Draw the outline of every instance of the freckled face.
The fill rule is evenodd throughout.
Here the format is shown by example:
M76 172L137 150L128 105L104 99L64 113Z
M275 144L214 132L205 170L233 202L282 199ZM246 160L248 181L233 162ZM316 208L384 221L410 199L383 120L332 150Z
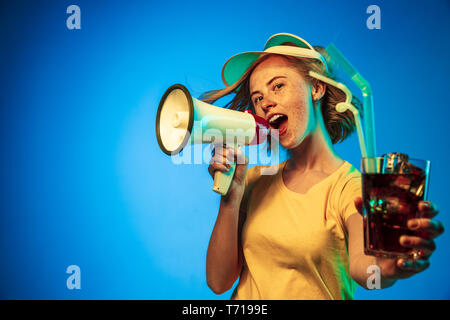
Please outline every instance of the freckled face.
M268 120L271 125L271 130L277 129L279 132L280 142L284 148L291 149L297 147L304 139L315 127L315 121L312 98L311 97L311 87L297 70L289 61L280 56L271 56L258 65L253 71L250 77L250 92L252 102L255 108L256 114Z

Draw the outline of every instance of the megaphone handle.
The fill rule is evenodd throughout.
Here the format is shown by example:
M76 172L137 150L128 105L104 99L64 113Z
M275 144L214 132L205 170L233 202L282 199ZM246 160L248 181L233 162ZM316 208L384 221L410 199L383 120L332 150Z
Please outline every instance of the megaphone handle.
M232 181L235 171L236 167L236 163L230 163L230 167L228 172L224 173L225 172L216 171L214 175L214 181L213 190L218 193L222 195L226 195L228 191Z

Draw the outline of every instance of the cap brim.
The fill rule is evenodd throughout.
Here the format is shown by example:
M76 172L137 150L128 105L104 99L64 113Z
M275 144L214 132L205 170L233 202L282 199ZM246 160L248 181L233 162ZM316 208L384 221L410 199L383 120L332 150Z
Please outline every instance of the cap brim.
M285 56L289 56L301 59L314 60L321 62L327 70L327 66L325 60L317 51L309 49L287 46L276 46L267 49L266 51L262 51L246 52L238 54L230 58L224 65L222 69L222 80L226 86L230 86L240 79L252 64L263 55L272 54ZM277 51L280 47L283 51Z
M237 54L227 60L222 69L222 80L226 86L230 86L240 79L249 67L261 56L267 54L277 54L291 56L298 58L309 59L314 59L320 61L325 67L327 70L327 65L325 60L308 42L301 38L292 34L286 33L279 33L270 37L266 43L263 51L254 51ZM283 46L287 41L296 45L296 47L292 46Z
M222 80L227 87L239 80L248 68L262 55L267 53L260 51L255 51L253 52L246 52L235 55L228 59L225 63L222 69Z

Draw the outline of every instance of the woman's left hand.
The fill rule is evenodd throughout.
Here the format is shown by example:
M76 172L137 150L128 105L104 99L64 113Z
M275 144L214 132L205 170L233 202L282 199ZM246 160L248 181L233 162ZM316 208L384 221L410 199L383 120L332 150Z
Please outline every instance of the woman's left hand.
M420 201L418 205L418 218L408 220L407 225L410 230L414 231L415 236L404 235L400 237L399 241L402 246L409 248L418 252L418 256L414 259L399 259L383 258L377 257L377 265L380 267L382 276L388 279L401 279L408 278L427 269L430 264L430 257L436 249L436 245L434 239L444 232L444 227L441 221L433 219L439 212L437 205L429 201ZM362 198L356 198L355 203L356 207L361 215L363 215L363 203Z

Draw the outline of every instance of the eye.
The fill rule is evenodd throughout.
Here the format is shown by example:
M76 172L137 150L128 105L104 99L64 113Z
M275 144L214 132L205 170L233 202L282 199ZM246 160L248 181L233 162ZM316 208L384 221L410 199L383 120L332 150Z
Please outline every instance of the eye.
M282 83L277 83L279 84L275 84L273 88L275 90L279 90L285 85Z
M256 104L258 102L262 100L262 96L256 96L254 99L254 104Z

